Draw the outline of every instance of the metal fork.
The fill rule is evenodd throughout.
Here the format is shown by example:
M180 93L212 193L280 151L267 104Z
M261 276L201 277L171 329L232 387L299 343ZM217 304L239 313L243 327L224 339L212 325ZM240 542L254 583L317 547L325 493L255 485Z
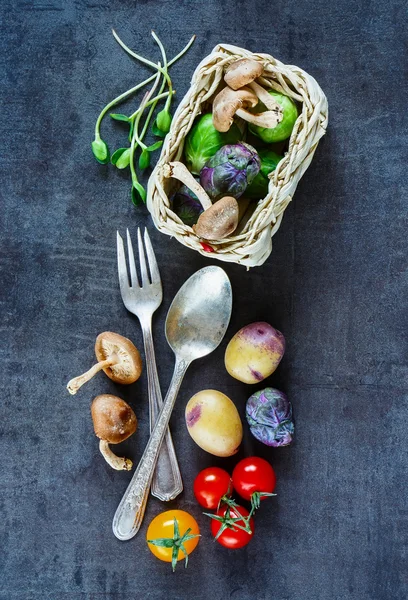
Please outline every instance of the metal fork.
M141 233L139 227L137 232L139 261L142 285L140 286L136 270L133 248L129 231L127 228L127 237L128 257L131 286L129 282L123 239L117 231L117 248L119 281L122 298L126 308L139 318L143 334L148 381L148 389L150 416L150 432L152 432L155 422L163 404L156 364L152 333L152 315L162 302L162 286L158 267L147 229L143 232L150 275L149 279ZM157 462L151 488L151 493L160 500L167 501L174 499L182 492L183 486L180 472L170 431L167 429Z

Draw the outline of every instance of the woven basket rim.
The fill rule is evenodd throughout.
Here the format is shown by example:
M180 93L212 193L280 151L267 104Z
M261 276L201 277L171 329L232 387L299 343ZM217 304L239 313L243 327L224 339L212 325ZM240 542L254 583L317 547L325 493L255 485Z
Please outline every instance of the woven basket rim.
M262 265L272 252L272 237L279 228L284 212L292 199L298 182L310 164L319 141L326 131L328 118L327 98L314 78L297 66L285 65L269 54L258 53L227 44L217 44L209 55L198 64L194 72L189 89L176 110L170 130L164 141L160 157L149 179L147 204L155 225L161 232L174 237L183 244L205 255L219 260L252 266ZM295 99L300 105L301 109L289 140L288 150L271 175L267 196L259 201L247 222L238 232L219 242L208 243L198 238L191 227L185 225L171 209L170 201L165 191L164 167L169 161L181 159L186 135L191 128L195 119L201 112L202 106L214 93L222 79L224 66L242 57L250 57L263 63L264 69L263 76L257 80L265 87L277 90ZM214 250L210 255L201 245L203 241Z

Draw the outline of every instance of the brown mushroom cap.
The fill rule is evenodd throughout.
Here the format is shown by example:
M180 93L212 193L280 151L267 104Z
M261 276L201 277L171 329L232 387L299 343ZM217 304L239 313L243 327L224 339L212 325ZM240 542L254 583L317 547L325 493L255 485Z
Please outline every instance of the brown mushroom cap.
M135 432L137 427L137 419L135 414L131 407L122 399L113 395L106 394L95 397L91 406L91 412L95 433L98 438L112 444L117 444L125 440Z
M226 69L224 80L231 89L236 90L250 83L263 74L263 66L261 62L248 58L244 58L233 62Z
M216 202L208 209L201 214L194 228L195 233L201 238L209 240L221 240L234 232L238 224L239 214L239 208L237 200L232 197L226 196Z
M112 332L104 332L98 335L95 345L95 354L99 363L107 359L115 358L115 363L103 368L106 375L113 381L124 384L130 384L138 380L142 371L142 360L139 352L133 343L127 338Z
M252 108L256 106L258 102L258 98L254 92L246 87L235 91L230 89L229 87L225 87L215 96L213 103L213 124L216 130L222 132L228 131L232 125L234 116L237 111L244 108Z

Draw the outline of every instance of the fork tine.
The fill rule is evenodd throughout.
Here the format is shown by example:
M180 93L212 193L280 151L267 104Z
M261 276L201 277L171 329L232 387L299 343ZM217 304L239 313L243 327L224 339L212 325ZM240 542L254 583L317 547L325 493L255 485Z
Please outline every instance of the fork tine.
M135 263L133 248L131 237L128 228L127 231L127 241L128 251L129 265L131 277L131 283L132 287L140 287L136 270Z
M147 229L145 227L144 234L144 239L150 272L152 281L152 283L160 283L160 275L157 263L153 249Z
M127 271L123 239L117 230L117 252L118 272L120 287L122 294L129 289L129 284Z
M142 287L150 284L148 276L144 250L141 235L140 228L138 228L137 237L138 235L138 248L140 268L142 280Z

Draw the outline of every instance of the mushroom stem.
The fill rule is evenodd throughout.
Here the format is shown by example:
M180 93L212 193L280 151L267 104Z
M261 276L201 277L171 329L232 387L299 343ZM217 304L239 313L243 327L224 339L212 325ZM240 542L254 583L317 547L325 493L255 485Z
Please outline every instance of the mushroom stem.
M177 179L183 183L195 194L205 210L212 206L211 200L201 185L197 182L184 164L178 161L174 161L164 165L164 176L167 178L173 178Z
M254 92L260 101L265 105L268 110L276 112L282 113L282 110L280 106L273 98L264 88L254 81L247 85L249 86Z
M251 113L242 109L236 110L236 115L246 121L255 125L266 128L271 129L277 126L282 120L283 115L281 111L267 111L260 113Z
M111 449L108 442L104 440L100 440L99 447L101 453L106 461L113 469L118 470L126 470L128 471L132 469L133 463L131 460L124 457L118 457Z
M86 372L79 376L72 379L68 382L67 387L69 393L73 395L76 394L80 387L92 378L96 374L101 370L110 366L118 362L115 357L111 357L111 358L101 361L96 364L90 369Z

